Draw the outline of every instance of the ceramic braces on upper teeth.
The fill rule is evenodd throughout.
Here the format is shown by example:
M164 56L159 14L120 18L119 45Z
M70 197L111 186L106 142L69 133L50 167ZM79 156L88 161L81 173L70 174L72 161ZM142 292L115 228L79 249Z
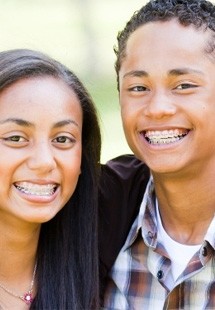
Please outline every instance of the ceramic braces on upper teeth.
M47 196L52 195L55 191L56 186L52 185L44 186L35 186L33 189L32 185L28 185L24 187L25 186L16 185L17 189L18 189L24 193L39 196Z
M151 144L166 144L175 142L186 136L188 132L180 132L180 131L176 129L177 130L165 130L161 132L157 131L150 131L145 133L145 137L147 141Z

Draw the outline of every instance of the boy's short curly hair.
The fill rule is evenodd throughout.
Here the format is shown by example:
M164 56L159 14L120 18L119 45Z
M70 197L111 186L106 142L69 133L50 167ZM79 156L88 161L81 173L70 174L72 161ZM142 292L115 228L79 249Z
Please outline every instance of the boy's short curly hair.
M215 5L208 1L204 0L152 0L149 2L139 10L135 12L122 31L118 33L117 40L118 44L114 48L115 53L117 58L115 63L115 67L117 75L118 83L119 83L118 75L121 65L123 59L126 55L126 48L127 42L130 36L136 29L145 24L149 22L162 21L166 21L170 20L174 18L178 20L181 25L187 26L192 25L197 29L201 28L206 30L210 29L215 32ZM210 43L210 48L207 50L210 52L214 51L215 45L212 40Z

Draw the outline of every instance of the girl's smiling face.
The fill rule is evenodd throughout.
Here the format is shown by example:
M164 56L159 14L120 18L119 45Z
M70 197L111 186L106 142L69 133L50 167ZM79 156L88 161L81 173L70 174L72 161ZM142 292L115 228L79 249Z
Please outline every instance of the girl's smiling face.
M0 221L6 222L11 219L15 219L27 222L38 223L45 222L53 218L66 203L72 195L75 189L80 174L82 146L82 109L79 101L74 92L65 83L58 79L51 77L39 77L33 78L23 79L11 85L0 93L0 199Z

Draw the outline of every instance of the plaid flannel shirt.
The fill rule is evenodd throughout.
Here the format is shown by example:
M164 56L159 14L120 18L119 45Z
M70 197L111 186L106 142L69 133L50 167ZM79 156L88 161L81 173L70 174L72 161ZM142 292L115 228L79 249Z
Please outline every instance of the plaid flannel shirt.
M103 309L116 310L138 310L143 309L148 310L171 309L185 309L190 310L215 309L215 219L212 220L200 249L192 258L183 272L176 281L172 290L169 290L167 286L167 278L171 272L171 262L165 249L161 243L157 241L157 230L155 200L154 187L153 180L150 178L141 206L139 214L132 226L126 241L117 258L109 275L109 282L106 290Z

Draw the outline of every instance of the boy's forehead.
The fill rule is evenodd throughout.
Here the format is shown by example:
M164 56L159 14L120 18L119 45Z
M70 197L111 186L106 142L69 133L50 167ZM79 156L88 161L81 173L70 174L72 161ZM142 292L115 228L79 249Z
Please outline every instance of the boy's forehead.
M149 22L141 26L134 31L130 36L127 42L125 53L127 55L135 53L139 54L139 50L141 50L141 53L155 47L154 53L160 53L159 45L167 50L171 50L173 48L183 48L192 49L192 44L199 47L203 52L212 35L212 30L205 30L201 28L197 28L193 25L183 26L176 18L166 21L157 21Z
M200 35L205 38L208 34L210 32L212 32L208 29L207 31L204 26L197 28L194 24L186 25L181 24L177 18L172 18L172 19L165 21L151 21L139 26L130 36L128 39L128 44L132 38L139 37L144 35L145 36L149 39L152 37L156 37L158 38L165 35L165 36L171 34L174 36L182 34L184 37L184 35L192 37L194 33Z
M176 19L164 22L150 22L138 28L129 38L125 51L125 57L122 59L120 71L120 76L126 76L128 72L136 71L144 71L150 74L156 74L157 75L166 74L172 70L180 68L191 68L195 71L203 71L207 75L208 68L211 67L212 62L207 60L209 59L207 48L212 37L212 31L210 30L197 29L193 25L187 26L182 26Z

